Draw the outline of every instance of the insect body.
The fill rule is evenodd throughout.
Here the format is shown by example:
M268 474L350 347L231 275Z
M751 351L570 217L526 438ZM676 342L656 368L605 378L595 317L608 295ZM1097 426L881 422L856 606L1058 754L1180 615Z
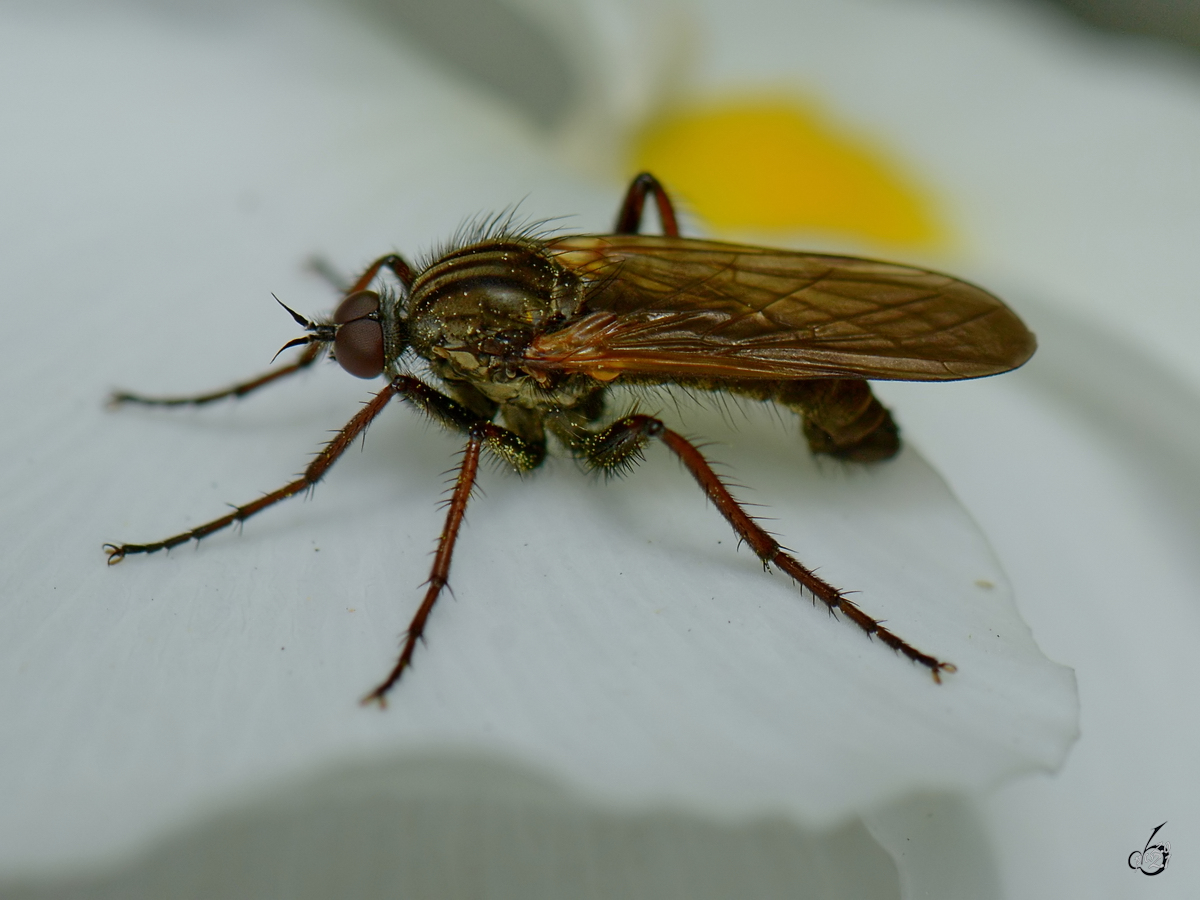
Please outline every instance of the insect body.
M681 460L732 527L760 558L784 571L830 608L931 672L935 680L955 667L917 649L882 625L784 550L739 505L696 447L653 415L631 414L610 422L605 416L605 396L615 385L675 385L775 402L798 413L811 450L860 463L887 459L899 449L899 432L889 413L872 394L865 378L940 381L992 375L1020 366L1035 351L1034 337L1001 301L973 285L926 270L863 259L775 250L680 237L671 200L653 176L641 174L627 191L614 234L545 239L496 227L443 253L418 271L396 254L377 259L346 291L331 319L317 323L288 310L307 333L285 345L306 348L292 364L216 393L184 398L150 398L119 392L112 401L163 405L198 404L246 393L312 364L327 351L353 376L389 380L294 481L216 520L155 543L106 545L110 562L200 539L311 487L394 397L401 398L467 438L426 593L408 630L398 662L388 677L363 700L381 703L407 667L449 573L453 549L484 449L524 472L541 465L550 436L593 469L614 473L634 464L650 441L661 440ZM664 235L638 234L646 197L655 199ZM373 288L386 268L400 282L400 293ZM429 380L409 374L412 361L427 364Z

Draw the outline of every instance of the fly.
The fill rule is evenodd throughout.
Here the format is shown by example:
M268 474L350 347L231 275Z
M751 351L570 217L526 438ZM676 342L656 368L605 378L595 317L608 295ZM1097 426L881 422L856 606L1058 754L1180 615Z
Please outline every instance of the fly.
M606 397L617 386L677 386L773 402L797 413L811 451L856 463L888 459L900 449L899 428L873 394L866 380L949 381L999 374L1022 365L1035 351L1035 337L999 299L967 282L924 269L852 257L798 252L681 237L671 199L655 177L643 172L630 183L613 234L546 237L497 221L417 268L395 253L378 258L348 287L332 316L315 322L286 307L305 333L284 346L304 348L291 363L225 390L170 399L116 392L112 403L176 406L240 397L309 366L328 353L352 376L388 381L318 454L299 478L207 524L149 544L105 544L109 564L207 537L314 486L392 399L399 398L466 438L428 584L392 671L362 702L380 704L407 669L449 575L453 551L484 451L525 473L542 465L550 436L591 469L610 474L630 469L651 442L660 441L680 460L737 534L767 566L775 565L828 607L931 673L935 682L956 667L920 650L890 630L786 551L742 508L696 446L651 415L606 416ZM663 235L640 233L647 197L657 206ZM427 379L410 374L414 361L427 367ZM398 290L383 284L385 271L398 283Z

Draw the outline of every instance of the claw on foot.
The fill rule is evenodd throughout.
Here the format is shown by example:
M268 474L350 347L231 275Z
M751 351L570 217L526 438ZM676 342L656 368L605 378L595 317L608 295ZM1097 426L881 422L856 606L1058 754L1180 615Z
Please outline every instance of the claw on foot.
M931 669L932 677L937 684L942 684L941 672L952 674L957 672L957 668L953 663L939 662L936 667Z
M377 689L366 696L360 701L360 705L365 707L373 704L377 704L380 710L386 710L388 705L385 695Z

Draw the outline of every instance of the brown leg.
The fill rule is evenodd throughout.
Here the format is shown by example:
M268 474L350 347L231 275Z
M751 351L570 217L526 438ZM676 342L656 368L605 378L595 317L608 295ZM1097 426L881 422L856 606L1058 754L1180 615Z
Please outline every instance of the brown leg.
M262 387L310 366L323 355L324 340L307 341L299 339L284 347L305 343L309 344L293 363L244 382L240 382L222 390L195 396L163 397L149 397L122 391L112 392L108 405L115 407L127 403L158 406L202 405L230 397L242 397ZM343 292L347 295L365 289L384 266L392 271L407 290L413 279L411 268L403 258L396 254L389 254L374 261L352 285ZM310 268L328 279L336 286L341 280L328 264L314 258L309 262ZM281 303L298 323L303 326L312 324Z
M242 397L264 386L309 367L323 355L324 346L314 343L306 347L292 363L247 381L238 383L222 390L195 396L165 397L150 397L124 392L115 392L110 396L109 405L115 407L125 403L160 406L201 405L229 397Z
M476 477L481 449L485 448L520 472L531 471L543 462L545 451L544 439L531 440L492 422L412 377L400 376L392 382L393 388L408 402L449 428L466 434L468 439L436 553L425 596L409 627L399 659L387 679L363 699L364 705L373 702L386 706L385 696L410 665L418 641L422 640L427 618L447 582L454 548Z
M542 463L545 451L544 441L528 439L491 422L413 377L401 375L395 378L360 411L316 457L300 478L250 504L236 508L230 514L164 540L146 544L105 544L109 565L117 564L127 555L169 549L192 540L198 540L250 517L275 504L313 487L394 396L399 396L446 426L467 433L468 441L435 558L426 595L410 625L400 659L386 680L362 701L385 705L385 695L410 664L417 641L421 640L427 618L447 581L454 547L476 476L481 449L485 447L519 471L529 471Z
M235 507L233 512L190 530L156 542L145 544L105 544L109 566L118 563L128 554L156 552L163 549L169 549L192 540L200 540L235 523L239 523L275 504L313 487L325 473L382 410L398 390L393 382L372 398L323 449L310 464L300 478L244 506Z
M374 261L362 274L345 292L346 296L365 289L374 279L382 268L386 267L392 271L406 290L411 287L414 277L411 267L402 257L396 254L388 254Z
M643 172L635 177L630 185L619 212L614 230L617 234L635 234L640 232L644 204L647 193L653 193L662 226L663 234L669 237L679 237L679 229L673 204L665 190L653 175Z
M466 446L453 492L451 496L446 520L441 533L425 596L407 631L399 659L387 678L361 700L363 705L378 703L381 708L386 708L386 694L393 687L410 664L418 641L422 641L425 627L430 612L447 583L455 544L474 485L484 436L481 429L472 429Z
M930 670L934 681L941 683L940 672L956 672L955 666L922 652L883 626L846 597L844 593L821 578L785 551L736 501L697 448L681 435L668 429L660 420L645 415L634 415L618 421L580 448L598 467L618 469L629 464L651 438L661 439L688 469L710 499L736 532L754 551L765 565L773 564L806 588L833 613L843 613L869 636L876 636L889 647Z

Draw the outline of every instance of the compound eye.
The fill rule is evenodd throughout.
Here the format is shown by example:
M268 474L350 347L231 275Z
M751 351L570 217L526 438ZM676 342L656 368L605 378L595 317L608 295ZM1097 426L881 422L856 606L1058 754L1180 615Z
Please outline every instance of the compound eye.
M342 300L334 314L334 323L343 324L380 312L380 296L376 291L362 290L349 295Z
M350 295L341 302L334 315L334 321L340 325L334 340L334 356L343 369L354 376L367 379L378 377L384 370L384 340L381 322L366 317L379 311L380 299L378 293L371 291L361 291Z

